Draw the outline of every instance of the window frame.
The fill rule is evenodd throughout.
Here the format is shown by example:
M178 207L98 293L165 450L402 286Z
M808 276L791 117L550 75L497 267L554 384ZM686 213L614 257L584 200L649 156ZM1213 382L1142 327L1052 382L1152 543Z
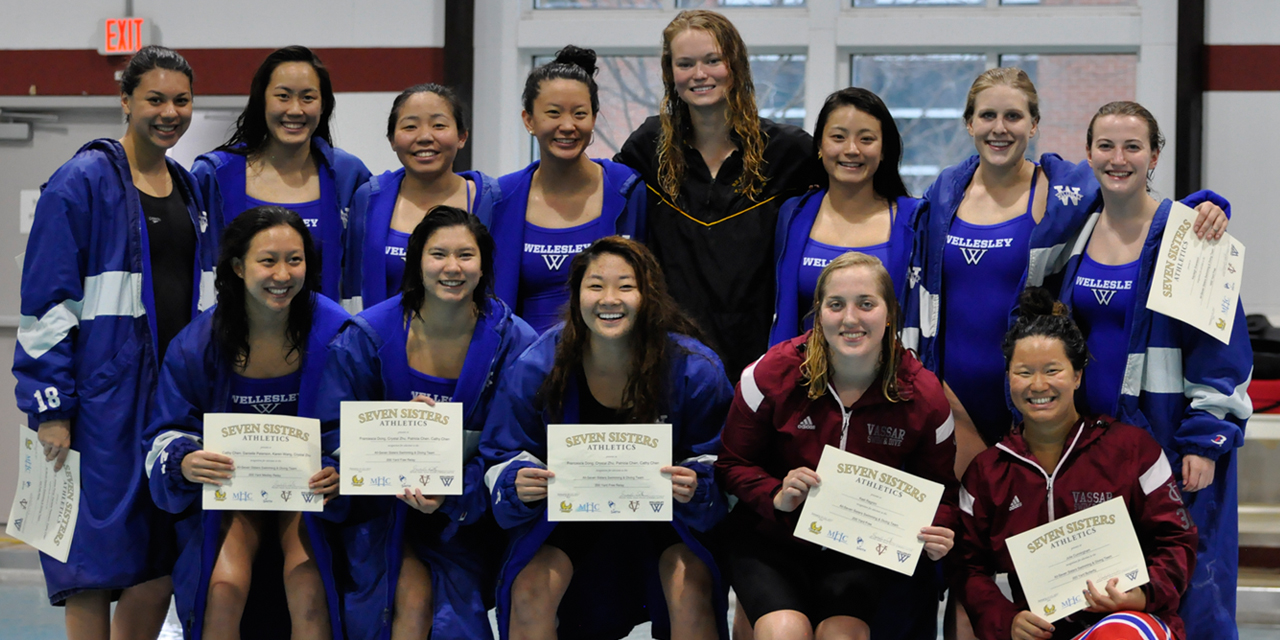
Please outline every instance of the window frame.
M992 67L1002 54L1137 54L1136 98L1162 121L1170 135L1175 131L1177 67L1177 0L1139 0L1138 5L1093 5L1075 6L1003 5L993 0L979 6L853 7L853 0L811 0L803 7L744 7L719 10L737 26L752 54L806 54L805 87L805 127L811 130L824 98L850 81L853 54L982 53ZM595 49L599 55L659 55L662 30L678 12L675 0L662 0L662 9L533 9L533 3L476 3L477 43L494 42L494 46L477 46L474 85L474 160L477 167L499 174L520 169L532 151L519 119L521 91L535 55L550 55L568 43ZM1172 193L1173 171L1159 171L1152 186L1163 193ZM1176 144L1171 135L1161 163L1173 167Z

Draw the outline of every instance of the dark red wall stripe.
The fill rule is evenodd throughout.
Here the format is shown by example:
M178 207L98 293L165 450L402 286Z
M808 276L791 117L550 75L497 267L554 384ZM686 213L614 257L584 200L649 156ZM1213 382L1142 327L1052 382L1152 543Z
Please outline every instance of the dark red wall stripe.
M1280 45L1211 45L1206 47L1206 91L1280 91Z
M5 71L0 77L0 95L28 95L34 85L36 95L118 95L118 85L114 80L114 72L124 66L128 58L121 56L102 56L94 50L0 50L0 65ZM424 82L444 82L444 50L440 48L335 48L314 50L330 70L335 92L366 92L399 91L413 84ZM180 53L191 63L196 75L195 91L197 95L242 95L247 93L253 72L272 49L179 49Z

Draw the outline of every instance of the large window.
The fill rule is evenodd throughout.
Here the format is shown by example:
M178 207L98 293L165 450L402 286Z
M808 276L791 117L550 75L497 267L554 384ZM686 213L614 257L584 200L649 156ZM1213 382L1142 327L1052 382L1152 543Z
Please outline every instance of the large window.
M599 58L597 81L600 93L600 110L594 130L595 139L587 151L589 157L610 158L619 150L630 134L648 117L657 114L663 90L659 56L624 56L606 55ZM803 53L750 56L752 74L756 90L757 106L762 117L803 127L805 118L804 97L804 78L806 57ZM552 56L537 56L532 60L535 67L554 60ZM532 157L537 159L536 141L532 147Z
M957 163L976 151L962 120L968 90L974 78L985 70L989 58L983 54L933 54L929 55L853 55L851 62L851 84L875 91L887 104L905 141L901 172L912 195L921 195L944 167ZM1136 93L1136 55L1002 55L998 61L1001 66L1018 66L1026 71L1037 88L1041 114L1038 136L1032 140L1027 154L1036 158L1041 152L1054 152L1073 162L1084 159L1084 133L1090 119L1100 106L1113 100L1133 100Z

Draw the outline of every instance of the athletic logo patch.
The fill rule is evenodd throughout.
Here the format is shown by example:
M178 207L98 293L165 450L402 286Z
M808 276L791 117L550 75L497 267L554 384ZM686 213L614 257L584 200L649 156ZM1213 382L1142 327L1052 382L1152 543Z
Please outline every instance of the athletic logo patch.
M544 254L542 257L549 270L554 271L558 271L569 256L566 254Z
M1075 507L1077 511L1096 506L1113 498L1114 492L1090 491L1073 491L1072 495Z
M806 416L797 426L797 430L816 430L816 427L810 417Z
M1073 206L1078 205L1082 197L1079 187L1066 187L1059 185L1054 186L1055 192L1054 197L1058 198L1064 206L1069 203Z
M1105 306L1108 305L1112 298L1114 297L1115 291L1111 290L1091 289L1098 303Z
M972 265L977 265L980 261L987 251L987 249L959 248L959 249L967 264Z
M1022 503L1019 498L1016 494L1009 507L1008 511L1012 511L1017 509L1021 507Z
M1215 436L1212 440L1213 444L1220 447L1226 442L1226 436L1221 434Z

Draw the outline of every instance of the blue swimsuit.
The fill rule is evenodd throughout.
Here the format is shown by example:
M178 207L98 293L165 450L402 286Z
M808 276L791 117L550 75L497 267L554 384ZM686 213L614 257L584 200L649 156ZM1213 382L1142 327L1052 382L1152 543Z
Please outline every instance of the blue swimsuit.
M1083 386L1091 412L1114 415L1128 358L1128 339L1131 329L1133 304L1135 295L1134 284L1140 267L1137 261L1121 265L1104 265L1093 260L1086 253L1082 259L1072 287L1070 304L1073 314L1086 338L1090 354L1090 361L1084 372Z

